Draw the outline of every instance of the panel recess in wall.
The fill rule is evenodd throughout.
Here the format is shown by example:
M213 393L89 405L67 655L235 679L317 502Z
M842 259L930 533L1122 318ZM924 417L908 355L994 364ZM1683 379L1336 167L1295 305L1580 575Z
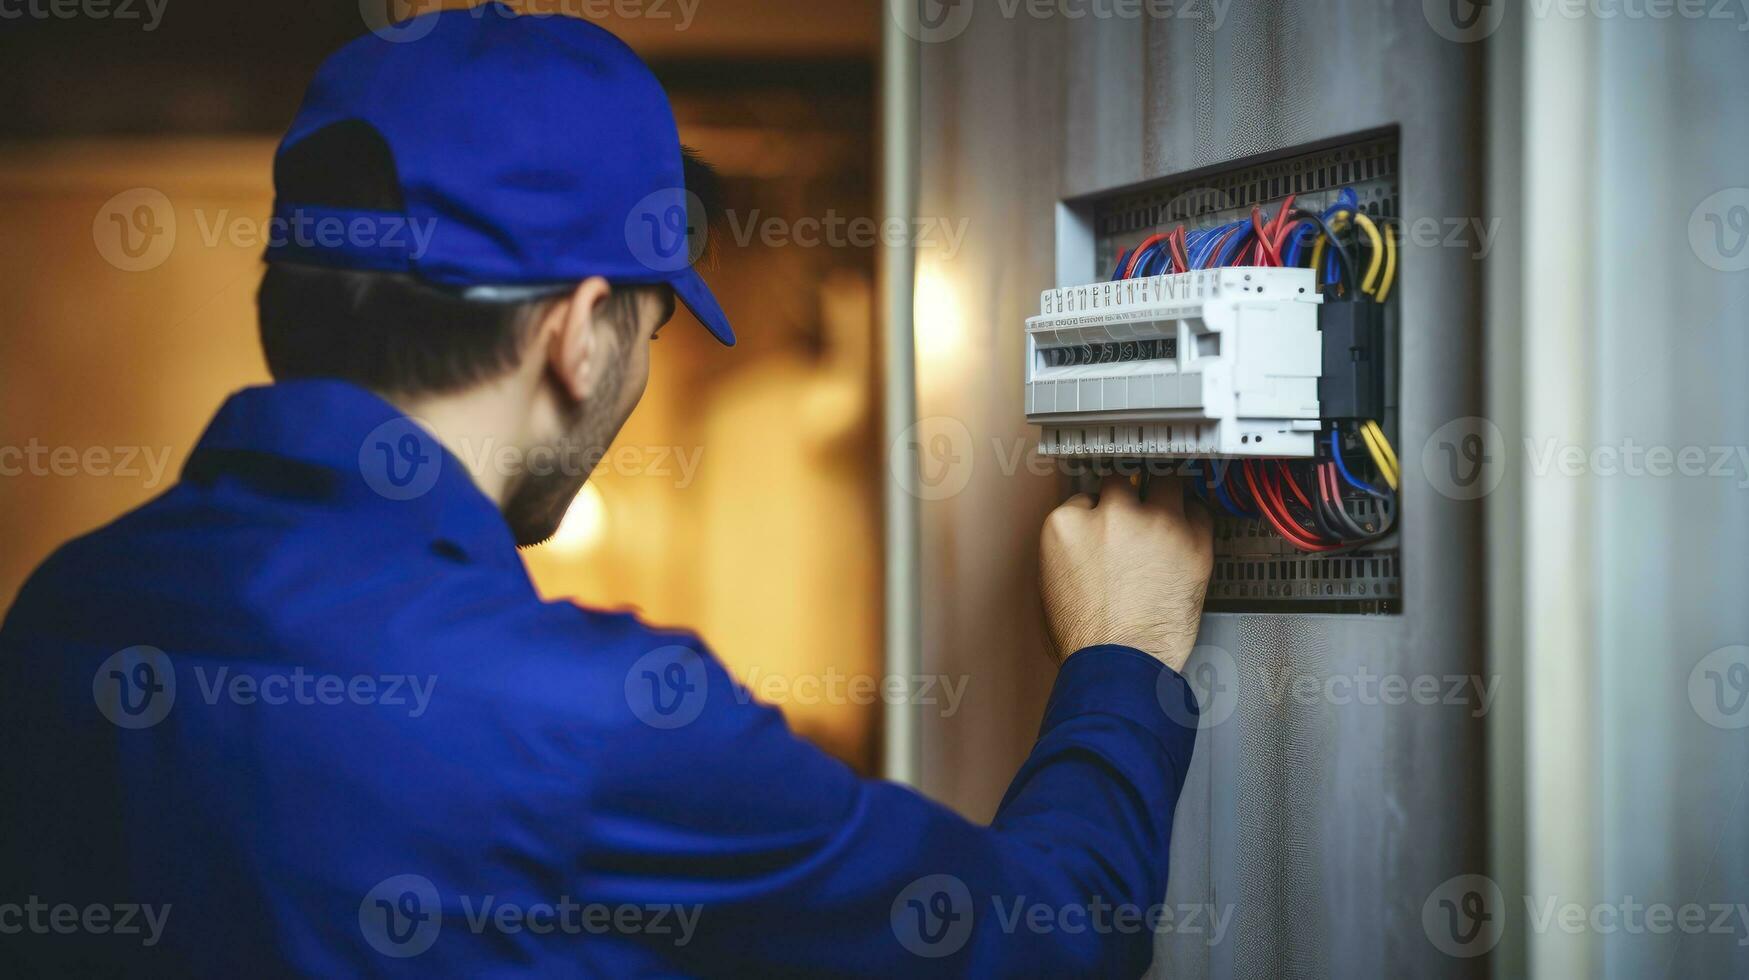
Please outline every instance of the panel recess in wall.
M1360 212L1400 243L1399 137L1394 129L1230 163L1068 203L1060 251L1091 250L1091 256L1071 259L1066 267L1092 270L1094 279L1111 279L1120 258L1156 234L1182 225L1189 230L1209 229L1250 218L1254 205L1273 216L1291 194L1296 208L1324 215L1349 190ZM1263 519L1235 516L1232 511L1251 511L1237 489L1230 503L1219 495L1209 498L1216 519L1216 563L1208 601L1209 611L1385 614L1402 612L1401 509L1393 493L1375 497L1344 482L1339 493L1348 516L1364 528L1389 528L1391 532L1362 546L1318 554L1295 547ZM1379 425L1394 445L1398 443L1400 298L1410 285L1397 276L1382 307L1382 343L1376 354L1383 362ZM1343 447L1341 455L1359 483L1382 489L1386 484L1357 428L1345 423L1334 426ZM1353 222L1336 228L1354 256L1356 280L1371 262L1373 248ZM1298 481L1308 493L1315 470L1301 460ZM1222 471L1244 485L1241 464L1229 460ZM1324 313L1331 312L1334 287L1326 286ZM1318 449L1329 460L1328 427Z

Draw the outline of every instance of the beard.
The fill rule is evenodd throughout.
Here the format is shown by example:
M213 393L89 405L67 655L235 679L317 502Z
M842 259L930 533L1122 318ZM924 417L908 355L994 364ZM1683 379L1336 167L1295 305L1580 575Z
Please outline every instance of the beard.
M501 510L519 549L537 545L554 536L573 502L626 419L619 411L624 382L617 371L600 395L577 407L568 432L543 449L551 452L530 451L529 459L549 458L555 461L550 472L532 473L526 470L508 492Z

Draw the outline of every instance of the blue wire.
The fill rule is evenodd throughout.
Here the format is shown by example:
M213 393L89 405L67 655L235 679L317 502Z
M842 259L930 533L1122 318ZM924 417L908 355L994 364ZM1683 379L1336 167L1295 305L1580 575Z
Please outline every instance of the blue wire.
M1288 267L1298 267L1303 247L1309 236L1315 234L1315 226L1302 223L1298 225L1290 242L1288 250L1284 255L1284 265Z
M1350 486L1356 489L1382 499L1388 499L1386 495L1366 483L1355 478L1348 469L1340 448L1340 437L1336 427L1332 425L1330 435L1330 443L1331 453L1341 476Z
M1345 187L1339 192L1336 202L1323 213L1322 217L1327 223L1336 215L1345 211L1353 212L1358 209L1358 194L1350 187ZM1339 282L1339 267L1334 248L1327 253L1324 281L1327 285Z
M1236 506L1226 490L1224 474L1217 470L1216 475L1215 487L1218 498L1222 504L1233 516L1241 518L1257 518L1256 513L1243 510Z
M1254 237L1254 233L1242 232L1233 236L1214 263L1215 267L1226 266L1247 241Z
M1162 241L1150 246L1143 251L1140 258L1135 259L1135 275L1131 278L1157 275L1161 273L1149 271L1149 266L1155 259L1160 257L1166 244Z

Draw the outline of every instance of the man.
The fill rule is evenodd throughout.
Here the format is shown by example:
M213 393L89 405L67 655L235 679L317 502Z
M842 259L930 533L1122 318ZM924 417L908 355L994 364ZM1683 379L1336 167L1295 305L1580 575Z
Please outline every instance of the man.
M681 239L714 197L708 171L684 155L661 87L628 48L589 23L491 10L439 14L406 44L366 36L324 64L274 163L280 228L259 295L261 337L276 384L236 395L218 412L170 493L56 553L28 582L0 632L0 738L7 744L3 945L42 967L231 975L400 973L1138 975L1152 958L1144 911L1164 897L1171 818L1195 741L1195 706L1179 673L1194 640L1211 560L1209 516L1163 485L1145 503L1120 481L1051 515L1042 542L1043 603L1062 668L1035 747L990 827L974 825L903 787L865 780L789 733L777 712L748 701L695 637L536 597L515 550L551 535L585 476L541 461L595 459L631 413L646 383L650 343L679 301L726 345L735 338ZM468 470L461 445L509 447L528 466ZM1086 928L1037 929L1037 907Z

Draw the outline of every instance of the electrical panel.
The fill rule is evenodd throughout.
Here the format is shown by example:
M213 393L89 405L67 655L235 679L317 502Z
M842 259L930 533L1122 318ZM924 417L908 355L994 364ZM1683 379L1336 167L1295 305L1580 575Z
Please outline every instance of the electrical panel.
M1026 321L1026 411L1040 431L1039 452L1096 470L1117 464L1183 475L1216 515L1216 563L1207 606L1212 611L1388 614L1401 611L1401 504L1398 496L1396 359L1402 291L1397 135L1393 130L1266 156L1066 203L1058 254L1066 255L1067 285L1042 293L1039 314Z
M1039 453L1049 456L1199 455L1276 457L1312 455L1320 426L1318 388L1323 360L1317 313L1321 301L1310 269L1220 268L1064 288L1045 292L1039 315L1028 320L1027 418L1043 428Z

